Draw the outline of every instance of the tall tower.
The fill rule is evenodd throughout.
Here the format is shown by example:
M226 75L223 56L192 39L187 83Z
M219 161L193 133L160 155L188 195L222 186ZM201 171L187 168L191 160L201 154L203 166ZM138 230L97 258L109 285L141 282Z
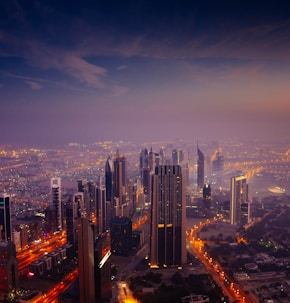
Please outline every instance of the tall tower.
M83 192L78 192L73 195L73 197L72 201L68 202L66 210L66 214L67 230L66 229L67 235L67 239L69 243L71 243L76 249L77 243L77 232L78 218L79 218L84 207L84 196Z
M152 147L151 147L148 157L148 164L150 172L154 172L155 168L155 154L153 152Z
M127 216L128 214L127 188L127 177L126 162L126 158L120 156L118 150L117 151L116 155L113 165L114 163L113 182L113 212L112 217L119 216Z
M242 206L246 203L248 203L248 185L246 182L246 177L244 176L235 176L231 178L230 199L230 223L234 225L240 224L242 220Z
M60 177L56 177L58 178L51 178L51 182L52 200L54 210L55 220L56 231L58 231L62 230L62 214L61 195L61 181Z
M104 232L108 229L110 224L109 223L107 213L109 209L108 209L106 201L106 189L101 185L97 186L96 186L95 190L96 194L96 212L95 210L96 218L96 234L99 234Z
M2 194L1 196L0 194L0 241L4 241L6 242L10 240L11 240L12 231L11 224L11 211L10 200L10 196L6 194Z
M80 303L95 303L95 274L94 270L95 266L94 257L94 236L92 227L87 217L83 214L78 220L78 261L79 277Z
M112 201L112 195L113 173L113 164L110 156L108 156L105 166L105 179L106 197L107 201L113 202Z
M197 145L198 160L197 165L197 184L199 188L203 188L204 184L204 164L205 162L204 155Z
M150 262L150 267L172 266L176 265L180 266L186 262L185 222L186 218L185 213L185 186L183 180L182 171L180 165L166 165L157 167L156 166L155 173L152 177L152 194L151 217Z
M140 170L141 180L143 180L143 169L148 167L148 151L145 147L145 149L142 149L140 153L140 165L139 163Z
M109 230L97 236L95 244L95 285L95 292L96 302L110 302L112 294L111 270L111 263L110 259L111 253L111 243Z
M111 226L111 249L113 254L122 255L127 255L131 252L132 246L132 222L130 218L126 217L116 217L112 219Z
M172 152L172 164L175 165L181 165L183 160L183 150L181 149L174 149Z

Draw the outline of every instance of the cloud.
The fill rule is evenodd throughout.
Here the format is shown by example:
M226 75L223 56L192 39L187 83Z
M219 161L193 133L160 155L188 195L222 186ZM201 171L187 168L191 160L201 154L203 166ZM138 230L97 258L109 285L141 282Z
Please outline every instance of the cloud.
M114 97L121 96L125 94L128 90L128 87L120 86L121 85L116 85L112 87L112 92Z
M126 65L123 65L119 66L115 69L119 71L127 68L127 66Z
M42 88L42 84L41 86L39 83L32 81L26 81L26 84L33 90L38 90Z
M79 53L72 51L68 51L47 46L33 40L28 46L30 52L26 52L26 59L35 65L44 69L54 69L66 74L71 77L72 77L81 82L98 88L105 88L104 77L108 71L104 68L90 63L83 58Z

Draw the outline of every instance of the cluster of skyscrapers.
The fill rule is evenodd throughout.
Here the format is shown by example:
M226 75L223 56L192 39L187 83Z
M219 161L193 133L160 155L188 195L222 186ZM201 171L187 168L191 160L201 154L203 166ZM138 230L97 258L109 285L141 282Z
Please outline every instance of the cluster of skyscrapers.
M149 152L145 148L140 151L140 181L133 185L128 181L126 157L120 155L118 149L113 159L109 156L105 164L104 183L102 178L93 181L79 180L77 184L77 190L64 205L61 198L61 178L51 178L52 208L50 215L50 231L57 231L66 230L67 240L72 246L77 254L78 258L80 302L105 302L110 300L111 292L110 254L128 255L132 250L133 244L132 217L138 208L143 209L146 205L150 211L150 245L149 264L151 268L181 266L186 263L186 242L185 238L186 216L186 202L185 197L188 180L187 165L183 163L184 156L182 149L173 149L171 158L166 158L163 148L156 154L151 148ZM15 250L11 241L12 234L10 207L10 197L3 194L0 198L0 233L1 237L0 254L4 243L6 254L0 255L1 261L6 260L4 265L0 267L0 279L7 276L7 267L17 269L17 262ZM231 180L230 222L235 225L246 223L249 217L248 187L244 176L233 176ZM205 182L205 157L198 145L197 150L197 188L202 189L205 209L209 209L211 201L211 185ZM6 291L17 286L16 269L14 274L7 280ZM218 151L214 160L214 169L221 170L223 165L223 158Z

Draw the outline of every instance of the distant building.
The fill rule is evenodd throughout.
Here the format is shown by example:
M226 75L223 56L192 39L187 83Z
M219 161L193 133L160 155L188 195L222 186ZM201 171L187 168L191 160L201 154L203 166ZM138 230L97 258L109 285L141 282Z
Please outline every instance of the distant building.
M113 192L113 163L110 156L108 156L105 166L105 179L106 197L106 201L110 202L110 203L112 202Z
M129 214L129 209L127 193L128 182L127 181L127 166L126 159L125 157L121 157L118 150L117 151L116 156L113 163L114 167L113 176L113 206L112 217L124 216L128 216Z
M96 223L96 235L101 234L108 230L110 226L110 221L111 216L109 215L110 211L110 204L107 203L106 198L106 190L104 186L100 185L95 187L95 192L96 199L95 203Z
M148 168L148 151L145 147L145 149L142 149L140 153L139 162L140 174L142 182L143 185L143 170L144 168Z
M11 213L10 196L6 194L2 194L0 197L0 242L2 241L6 241L6 242L12 239L12 234Z
M126 217L116 217L112 219L111 224L111 249L113 254L122 255L127 255L131 252L132 248L132 222L130 218Z
M150 262L150 266L153 267L180 266L186 262L185 224L186 217L185 214L185 188L181 168L179 165L166 165L162 166L156 167L155 173L152 177L152 194L151 217Z
M150 172L154 172L156 164L155 161L155 154L152 149L152 147L151 147L148 157L148 162L149 170Z
M203 205L203 210L205 214L206 216L210 210L212 196L211 195L211 189L210 184L204 184L203 189L203 201L202 199Z
M181 165L184 158L183 151L182 149L174 149L172 152L172 164L175 165Z
M245 206L248 202L248 185L246 181L247 181L245 176L235 176L231 178L230 199L230 223L234 225L236 225L241 224L243 220L242 218L242 214L245 215ZM243 206L243 210L242 212L242 208ZM247 206L247 210L248 212L248 208Z
M62 230L62 213L61 194L61 178L57 177L58 178L51 178L51 187L52 197L52 201L54 212L55 217L56 231L58 231Z
M74 194L72 200L67 203L66 212L67 231L66 229L67 237L67 241L72 244L75 249L77 248L78 237L77 233L78 219L80 217L81 213L81 209L83 208L84 202L84 196L83 192L79 192Z
M204 184L204 178L205 164L205 160L204 155L201 150L200 150L198 146L197 147L198 158L197 165L197 184L199 188L203 188Z
M217 151L214 158L212 162L212 171L215 172L222 172L224 169L224 156L220 155L220 151Z

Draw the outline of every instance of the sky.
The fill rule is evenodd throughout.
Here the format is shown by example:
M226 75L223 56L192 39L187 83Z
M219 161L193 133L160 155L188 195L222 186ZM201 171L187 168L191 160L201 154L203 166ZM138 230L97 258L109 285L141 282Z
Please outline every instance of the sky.
M152 141L184 140L188 142L231 139L246 140L290 141L290 1L182 1L150 1L123 1L97 0L93 1L41 0L0 0L0 144L12 144L42 146L57 146L71 142L90 143L101 141L129 141L138 143Z

